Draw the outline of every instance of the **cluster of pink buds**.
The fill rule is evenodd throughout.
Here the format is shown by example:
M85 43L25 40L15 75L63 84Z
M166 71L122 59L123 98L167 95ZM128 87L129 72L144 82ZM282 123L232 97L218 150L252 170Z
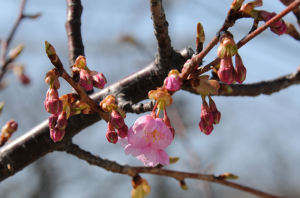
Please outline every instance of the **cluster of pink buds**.
M245 80L246 76L246 69L239 54L237 52L237 47L233 39L231 34L229 32L225 32L220 38L220 44L218 48L218 55L220 59L221 57L220 63L220 67L218 71L218 76L221 81L227 84L231 84L236 81L239 83L241 83ZM233 67L232 58L235 54L235 68Z
M17 129L18 127L18 123L13 120L9 120L3 127L1 132L0 139L0 146L1 146L7 142L8 140Z
M276 34L281 35L287 32L287 26L283 20L281 19L271 24L270 27L271 31L275 33ZM276 13L274 12L271 13L266 11L259 11L259 16L262 20L266 22L268 21L276 15Z
M217 124L220 122L221 114L218 110L215 103L209 95L209 106L207 103L205 99L205 97L202 97L203 102L201 108L201 113L200 117L201 119L199 123L199 127L201 131L207 135L211 134L212 131L214 127L213 128L213 124Z
M58 90L60 88L60 84L58 78L59 77L56 71L57 70L51 70L46 74L45 81L49 86L49 88L46 94L46 98L44 102L44 104L46 111L52 114L49 118L49 123L50 135L51 139L55 142L61 141L65 134L66 120L65 116L63 114L63 103L60 99L59 97Z
M138 159L143 162L145 166L151 166L153 167L159 164L164 165L169 165L169 157L165 150L171 143L174 137L174 129L171 125L166 110L166 106L168 106L172 103L172 99L167 89L163 88L158 88L157 90L153 90L148 93L148 97L151 99L155 99L156 103L151 114L152 115L145 115L138 118L130 129L129 129L127 137L120 140L121 144L124 148L126 155L130 154ZM159 115L161 110L165 111L164 112L164 119L160 118Z
M169 91L173 92L178 91L181 87L181 81L182 81L180 77L179 76L179 71L175 69L174 69L169 72L168 77L166 77L164 81L164 85L163 86Z
M100 89L104 88L105 85L107 81L106 80L105 76L101 73L99 73L95 71L90 71L86 64L86 58L83 56L78 56L72 68L72 71L75 73L79 73L80 80L79 78L79 83L86 91L90 91L95 87Z
M126 138L128 133L128 128L124 121L124 119L126 116L125 112L116 105L116 101L114 96L110 95L105 98L99 104L103 111L110 113L110 116L107 129L106 136L107 140L111 143L116 144L118 141L118 137L122 138Z

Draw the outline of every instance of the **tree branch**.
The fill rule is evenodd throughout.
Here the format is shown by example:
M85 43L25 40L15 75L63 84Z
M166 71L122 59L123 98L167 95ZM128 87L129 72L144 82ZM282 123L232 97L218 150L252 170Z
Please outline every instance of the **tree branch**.
M221 96L257 96L262 94L269 95L280 91L292 85L300 84L300 68L298 68L297 72L282 76L271 80L258 82L257 83L243 84L230 84L230 85L222 83L220 87L218 95ZM183 89L192 93L198 94L196 90L193 89L190 85L190 83L185 83L183 87Z
M81 16L83 8L80 0L67 0L67 20L65 25L67 33L68 40L69 56L69 62L70 66L72 66L78 56L83 55L84 57L84 46L82 41L81 30Z
M141 173L157 175L161 176L165 176L173 178L179 181L183 181L185 179L193 179L207 181L217 183L236 189L261 197L270 198L276 198L278 197L261 191L226 180L223 178L213 175L186 172L163 169L156 167L137 167L125 165L121 165L113 161L108 160L94 155L89 152L82 149L77 145L72 143L67 146L64 151L75 156L80 159L84 160L90 164L90 165L94 165L103 168L108 171L110 171L114 173L118 173L128 175L133 177Z
M165 62L167 68L169 66L168 59L169 61L172 53L173 53L173 49L171 45L171 41L168 32L168 23L165 16L164 10L162 4L162 0L150 0L151 17L152 17L154 29L155 29L155 34L158 44L158 50L159 56L161 61Z

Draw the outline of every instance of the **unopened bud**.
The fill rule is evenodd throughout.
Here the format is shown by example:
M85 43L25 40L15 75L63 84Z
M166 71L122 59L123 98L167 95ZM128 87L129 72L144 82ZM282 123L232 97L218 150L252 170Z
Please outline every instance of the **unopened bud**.
M92 81L93 79L89 72L87 70L83 69L81 69L80 72L80 78L79 82L81 87L82 87L87 91L91 91L93 88L93 81Z
M45 41L45 47L46 53L48 56L55 55L56 55L56 51L54 47L47 41Z
M109 142L115 144L118 142L118 134L114 131L109 131L109 129L106 133L106 137Z
M180 79L178 70L174 69L169 72L168 77L165 78L164 83L164 87L169 91L176 91L180 89L181 87L181 79Z
M235 80L239 83L241 84L245 79L246 77L246 73L247 71L244 65L243 64L242 60L239 54L236 54L235 59Z
M60 130L56 128L57 129L50 129L50 135L51 139L55 142L58 142L62 140L65 135L65 130Z
M99 72L92 71L91 73L93 81L93 86L100 89L104 88L104 87L107 82L105 76L101 73L97 73Z
M56 114L60 112L61 112L62 108L62 101L59 99L57 90L55 89L51 89L50 87L47 92L45 102L44 100L44 104L46 111L47 111L52 114Z
M114 110L113 110L110 115L110 121L115 128L117 129L122 128L124 124L124 120L122 116L120 115L118 111Z
M10 134L14 133L17 129L18 127L18 123L13 120L9 120L4 126L2 129L2 133Z
M232 10L238 11L241 7L244 1L245 0L233 0L232 4L231 5L231 9L234 9Z
M182 190L188 190L188 186L186 184L184 180L180 180L180 186Z
M85 69L86 67L86 58L83 56L78 56L75 61L74 66L75 67L79 68L80 69Z
M9 52L9 57L12 59L14 59L19 56L22 51L23 51L24 47L24 46L25 45L21 44L19 45L13 49Z
M209 97L209 106L211 113L212 111L214 121L213 124L217 124L219 123L221 118L221 114L218 110L215 103L212 99L213 98Z
M67 120L67 113L64 111L62 111L59 115L57 121L57 123L55 127L56 128L60 130L65 130L65 127L66 129L68 123Z
M201 23L199 21L197 24L197 38L199 38L199 42L204 43L205 39L205 36L204 29Z
M225 83L230 84L234 82L235 78L235 70L234 70L231 57L225 57L221 59L220 63L220 67L218 71L218 76L221 81Z
M128 133L128 127L125 123L122 127L122 128L117 129L117 133L120 138L124 138L127 137Z
M117 109L116 100L115 102L115 97L111 95L109 95L103 99L100 103L101 104L99 104L103 111L108 112L112 112L110 111L115 110Z

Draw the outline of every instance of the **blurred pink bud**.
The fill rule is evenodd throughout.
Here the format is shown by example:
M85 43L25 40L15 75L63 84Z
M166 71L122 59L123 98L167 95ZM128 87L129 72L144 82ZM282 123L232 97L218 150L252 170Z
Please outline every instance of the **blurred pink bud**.
M9 134L10 134L10 135L17 130L18 126L18 123L17 122L13 120L9 120L9 122L8 120L4 126L3 125L2 131L3 135L4 133Z
M80 72L80 78L79 82L81 86L82 87L87 91L91 91L93 88L93 79L92 77L87 70L83 69L81 69Z
M286 33L287 29L287 27L285 23L282 19L279 20L271 24L270 27L271 31L279 35L281 35L285 33ZM260 11L259 14L262 19L266 22L268 21L276 15L276 13L274 12L271 13L266 11Z
M168 77L165 78L164 83L165 88L169 91L176 91L180 89L181 87L181 79L180 79L178 70L174 69L169 72Z
M23 85L26 85L30 83L30 79L27 75L23 74L22 73L19 77L19 79Z
M57 123L58 116L53 114L48 118L48 125L50 129L55 129L55 127Z
M128 133L128 126L125 124L124 123L123 127L118 129L117 131L118 135L120 138L124 138L127 137Z
M67 120L67 113L64 111L62 111L59 115L57 121L57 123L55 127L60 130L65 130L65 127L66 129L68 123Z
M59 98L57 89L49 88L46 95L46 100L45 98L44 104L46 111L47 111L52 114L57 114L61 112L62 108L62 102Z
M211 98L210 96L209 98L209 106L211 113L212 111L213 119L214 119L213 124L218 124L220 122L221 114L218 110L215 103Z
M50 136L51 138L54 142L58 142L62 140L65 134L65 130L53 129L51 127L50 132Z
M97 71L92 71L91 73L93 80L93 86L97 88L101 88L100 89L104 88L104 87L107 82L105 76L101 73L95 72Z
M203 119L208 125L212 125L214 121L214 118L212 113L206 101L203 101L203 102L201 106L201 113L200 117L202 121Z
M120 114L118 111L112 110L111 114L110 115L110 121L113 126L117 129L122 128L124 125L124 119Z
M247 71L245 67L239 54L236 54L235 59L235 64L236 68L235 69L235 80L239 83L241 84L245 79L246 77L246 73Z
M220 67L218 71L218 76L221 81L227 84L231 84L235 80L234 75L235 77L234 68L232 62L232 60L230 56L225 56L225 57L221 59L220 63Z

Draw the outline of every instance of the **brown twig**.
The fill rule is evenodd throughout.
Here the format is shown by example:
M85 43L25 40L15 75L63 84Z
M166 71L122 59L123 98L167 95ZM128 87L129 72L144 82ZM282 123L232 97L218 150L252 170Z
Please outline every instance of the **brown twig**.
M300 8L298 7L296 7L293 11L293 12L297 19L298 24L300 25ZM295 1L296 0L280 0L285 6L289 6L291 3Z
M168 67L169 65L168 60L169 62L173 50L168 32L168 24L162 4L162 0L150 0L150 7L152 16L153 24L155 30L155 34L158 44L158 50L160 61Z
M282 76L271 80L258 82L257 83L243 84L229 84L231 85L221 83L220 86L221 84L218 94L220 96L257 96L262 94L269 95L280 91L288 87L293 85L300 84L300 67L297 71L297 72ZM183 87L183 89L188 91L192 93L198 94L197 91L192 88L189 83L185 83Z
M84 46L82 41L81 30L81 16L83 8L80 0L67 0L67 20L65 25L67 33L68 42L69 54L69 64L71 67L74 63L77 57L81 55L84 56Z
M97 166L103 168L108 171L110 171L114 173L118 173L128 175L133 177L141 173L157 175L161 176L165 176L173 178L179 181L183 181L185 179L193 179L207 181L217 183L236 189L261 197L270 198L277 198L277 196L272 195L252 188L235 183L221 178L214 175L195 173L184 172L164 169L153 167L137 167L125 165L121 165L113 161L108 160L94 155L89 152L82 149L77 145L72 143L67 146L64 151L75 156L80 159L87 161L89 164Z
M265 30L273 23L279 20L284 16L290 12L296 7L300 5L300 0L296 0L280 13L275 16L260 27L255 30L242 39L237 43L238 48L240 48L255 37L261 33ZM208 71L218 64L219 64L220 60L221 59L217 58L208 64L199 68L196 73L198 75L199 75Z
M26 0L22 0L21 3L18 16L7 38L1 41L2 47L1 56L0 77L0 81L1 81L5 74L7 70L7 68L10 62L12 62L12 60L8 59L7 61L6 58L11 41L15 34L17 29L18 28L20 23L24 17L24 10L26 2Z

